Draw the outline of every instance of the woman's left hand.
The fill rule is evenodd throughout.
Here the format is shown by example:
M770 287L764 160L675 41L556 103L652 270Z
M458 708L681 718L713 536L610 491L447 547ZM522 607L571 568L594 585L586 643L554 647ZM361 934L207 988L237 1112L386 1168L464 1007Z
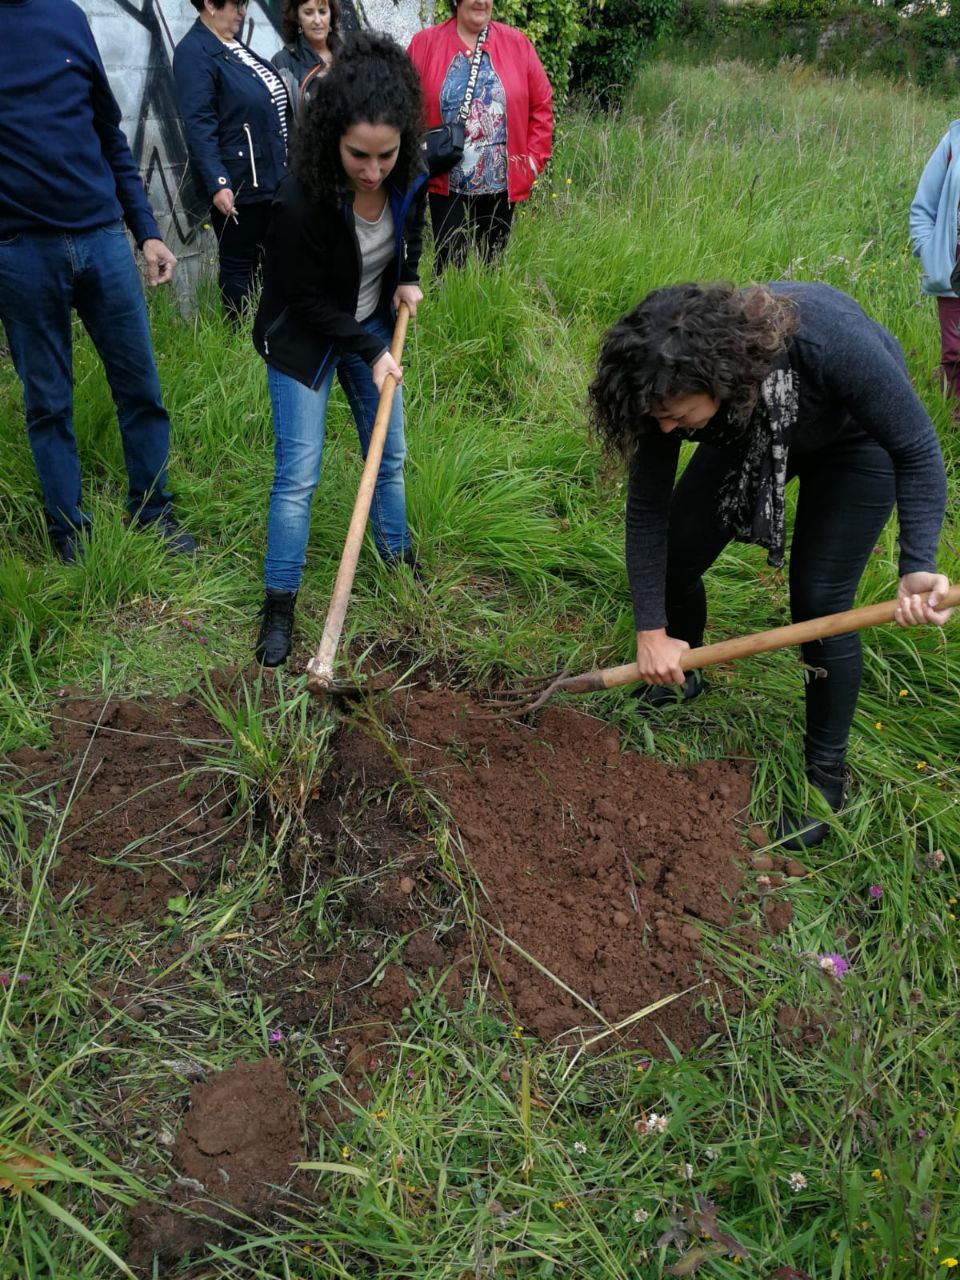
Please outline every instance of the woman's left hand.
M951 587L946 575L924 572L914 572L902 576L898 589L895 621L902 627L925 624L943 626L952 615L953 609L938 610L936 606ZM927 601L920 600L920 592L931 592Z
M411 319L416 315L417 306L424 296L418 285L404 284L397 287L393 299L393 306L398 309L401 303L405 303L409 310Z

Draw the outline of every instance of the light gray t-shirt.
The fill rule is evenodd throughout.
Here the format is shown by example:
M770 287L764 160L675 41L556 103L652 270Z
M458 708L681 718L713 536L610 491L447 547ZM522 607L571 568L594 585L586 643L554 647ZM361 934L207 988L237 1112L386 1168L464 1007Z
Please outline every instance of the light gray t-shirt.
M389 200L386 200L381 215L374 221L368 221L355 214L355 224L361 252L362 270L356 314L356 319L361 322L374 313L379 303L382 286L382 277L393 256L394 226Z

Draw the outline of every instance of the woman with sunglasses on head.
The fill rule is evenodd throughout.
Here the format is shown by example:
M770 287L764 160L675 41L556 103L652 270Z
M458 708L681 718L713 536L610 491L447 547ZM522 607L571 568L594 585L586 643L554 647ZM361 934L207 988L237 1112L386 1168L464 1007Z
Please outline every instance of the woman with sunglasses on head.
M389 36L355 33L346 40L329 74L319 82L315 98L296 134L291 173L277 194L267 240L263 290L253 330L254 344L266 362L275 438L275 467L268 517L264 599L256 656L265 667L283 664L290 650L295 605L306 556L312 499L320 478L328 402L335 372L351 408L365 458L387 375L401 382L403 373L390 352L394 311L405 303L413 316L422 297L417 278L425 207L425 176L420 169L421 96L417 75L402 49ZM402 390L396 387L370 513L376 549L389 568L417 567L407 525L404 480L405 447Z
M626 560L633 601L640 705L647 708L692 700L706 688L698 672L683 674L681 654L702 644L708 611L703 576L731 540L762 545L774 567L786 559L785 485L795 477L799 485L789 564L790 609L795 622L851 609L865 567L895 504L899 516L900 548L897 623L943 625L951 610L938 607L950 585L935 565L946 499L944 466L934 426L910 384L901 347L890 333L866 315L852 298L822 283L779 283L757 287L687 284L654 290L606 333L590 395L594 425L604 445L627 460ZM860 636L854 632L803 645L806 711L805 760L808 784L835 813L844 802L846 752L863 672ZM777 832L789 849L815 845L827 835L827 824L812 817L782 814ZM698 445L678 481L681 439Z
M299 123L306 107L314 95L319 78L327 74L342 42L341 31L341 8L339 0L284 0L281 18L281 32L284 44L271 61L286 83L293 107L295 121Z
M219 251L219 287L228 317L236 324L257 279L272 199L287 170L287 145L291 106L283 81L273 66L238 39L247 0L190 0L199 17L174 50L173 69L191 163L197 183L211 204L211 220Z

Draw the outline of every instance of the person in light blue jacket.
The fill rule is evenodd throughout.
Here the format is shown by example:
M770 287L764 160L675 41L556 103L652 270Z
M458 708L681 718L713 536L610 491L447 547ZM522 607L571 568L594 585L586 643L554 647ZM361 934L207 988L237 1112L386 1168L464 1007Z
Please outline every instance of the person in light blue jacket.
M922 262L921 291L937 299L941 341L941 366L945 387L953 398L960 400L960 303L951 278L957 265L958 249L958 214L960 210L960 120L954 120L924 168L910 209L909 228L914 252Z

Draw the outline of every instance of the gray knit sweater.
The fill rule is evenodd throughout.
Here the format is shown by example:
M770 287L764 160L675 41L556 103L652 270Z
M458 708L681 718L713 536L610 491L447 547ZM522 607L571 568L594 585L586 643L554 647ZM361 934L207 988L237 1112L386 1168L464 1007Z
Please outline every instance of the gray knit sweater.
M852 298L826 284L779 282L768 286L775 292L789 295L797 304L800 324L788 345L789 363L798 376L799 416L788 442L791 456L810 454L858 428L875 438L890 455L894 465L900 534L900 573L935 570L937 550L946 501L946 478L939 444L932 422L909 382L901 347L889 332L867 316ZM654 630L665 626L664 595L668 516L681 445L675 433L664 434L655 428L641 437L630 467L626 513L626 557L636 630ZM698 447L709 447L709 423Z

